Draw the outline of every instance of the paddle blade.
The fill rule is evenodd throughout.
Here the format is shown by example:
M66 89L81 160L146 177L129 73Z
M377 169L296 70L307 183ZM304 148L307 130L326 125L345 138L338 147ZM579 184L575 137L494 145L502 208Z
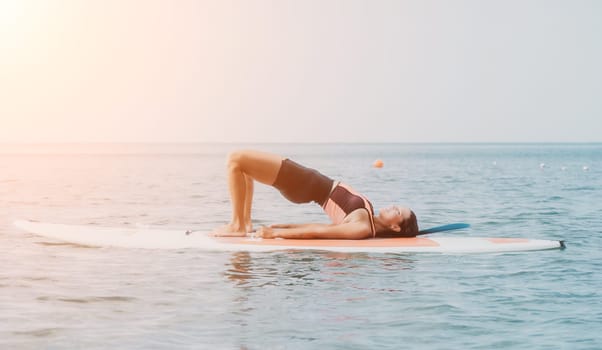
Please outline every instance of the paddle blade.
M462 229L470 227L470 225L465 223L452 223L454 224L449 224L435 227L427 229L421 230L419 231L418 235L428 234L438 232L455 230Z

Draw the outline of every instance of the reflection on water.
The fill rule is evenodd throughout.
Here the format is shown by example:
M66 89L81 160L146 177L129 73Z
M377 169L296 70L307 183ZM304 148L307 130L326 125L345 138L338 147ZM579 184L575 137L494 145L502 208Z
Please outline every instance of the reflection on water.
M319 333L332 329L367 327L373 323L375 318L372 312L382 313L376 319L384 317L387 312L381 309L383 301L412 298L415 288L405 288L402 281L404 274L412 274L417 262L412 255L345 253L291 250L271 253L255 253L239 252L230 254L228 263L223 266L222 273L235 289L232 301L228 306L229 322L236 325L236 334L233 339L243 348L248 348L249 344L258 344L252 338L258 334L271 334L262 347L268 348L307 342L314 342L325 338L315 333L316 324L328 324ZM337 336L337 342L342 339L355 340L361 335L354 331L350 331L344 336ZM400 315L392 315L396 320Z
M224 273L229 279L237 283L237 285L242 286L247 285L248 281L254 277L250 274L251 264L251 255L247 252L237 252L232 254L232 256L230 260L231 268L227 269Z
M224 274L229 280L235 282L236 286L243 288L261 288L267 286L303 285L308 286L314 286L323 282L329 283L341 279L374 275L378 276L388 272L395 273L406 270L412 270L415 261L410 255L390 254L383 255L377 254L328 252L314 251L291 251L256 254L245 252L238 252L232 253L229 263L226 267Z

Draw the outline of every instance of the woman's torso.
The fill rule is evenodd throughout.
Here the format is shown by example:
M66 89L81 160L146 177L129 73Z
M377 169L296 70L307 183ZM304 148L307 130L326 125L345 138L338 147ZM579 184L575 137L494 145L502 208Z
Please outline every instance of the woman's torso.
M330 194L322 207L325 212L330 218L333 224L340 224L356 217L366 217L362 215L353 215L359 210L366 210L373 237L375 236L375 229L373 219L374 211L371 203L365 196L356 191L351 187L340 182L334 182Z

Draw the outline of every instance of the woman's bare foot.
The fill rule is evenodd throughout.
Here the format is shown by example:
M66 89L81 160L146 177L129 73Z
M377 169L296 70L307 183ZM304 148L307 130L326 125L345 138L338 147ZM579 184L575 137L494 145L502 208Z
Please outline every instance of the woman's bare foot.
M246 236L247 232L248 231L244 228L241 229L241 227L233 224L227 224L214 229L211 235L218 237L241 237Z

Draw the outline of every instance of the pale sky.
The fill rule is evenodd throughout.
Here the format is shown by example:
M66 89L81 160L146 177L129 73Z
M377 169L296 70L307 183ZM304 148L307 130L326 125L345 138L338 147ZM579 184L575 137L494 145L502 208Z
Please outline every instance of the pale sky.
M0 142L563 142L602 142L602 0L551 0L418 0L414 1L354 0L195 1L181 0L0 0Z

